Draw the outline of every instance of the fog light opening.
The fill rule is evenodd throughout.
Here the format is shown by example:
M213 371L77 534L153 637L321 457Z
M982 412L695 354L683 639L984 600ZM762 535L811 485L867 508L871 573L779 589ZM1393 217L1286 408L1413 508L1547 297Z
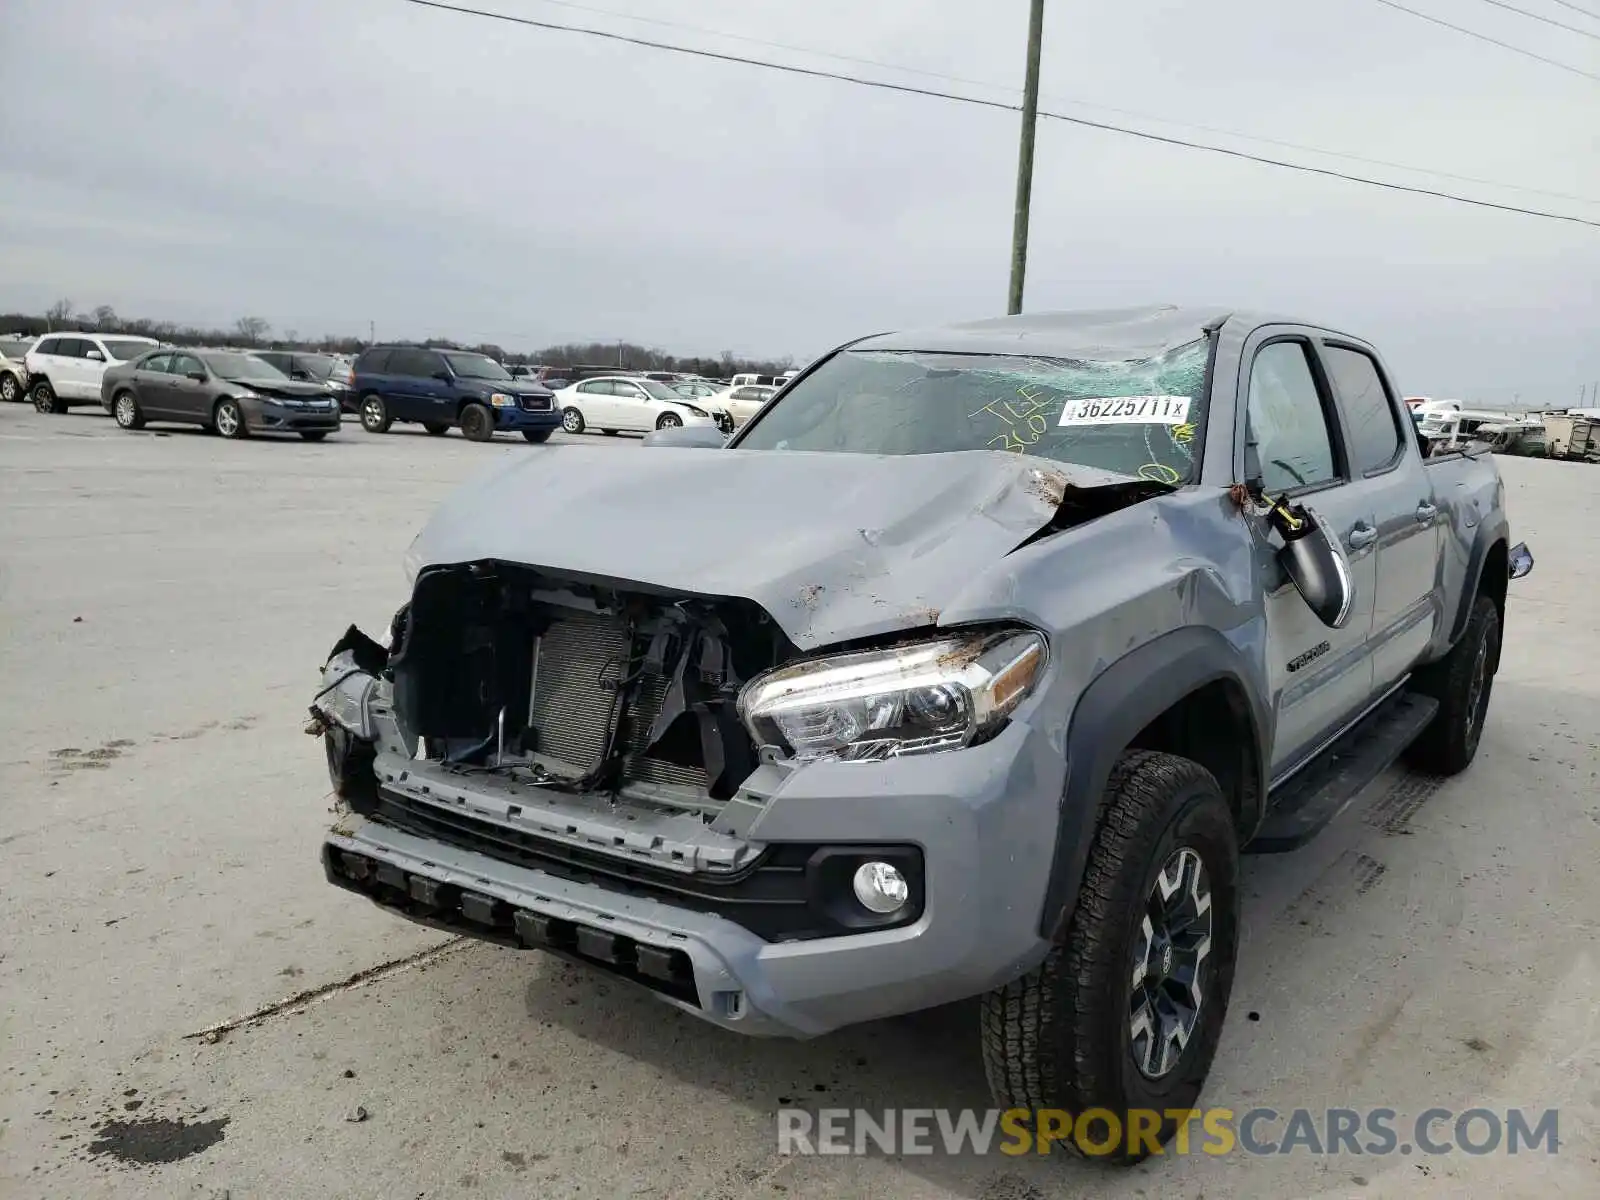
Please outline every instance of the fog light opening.
M854 894L859 903L870 912L880 915L892 914L906 905L910 896L909 884L900 870L887 862L869 861L859 866L854 873L852 883Z

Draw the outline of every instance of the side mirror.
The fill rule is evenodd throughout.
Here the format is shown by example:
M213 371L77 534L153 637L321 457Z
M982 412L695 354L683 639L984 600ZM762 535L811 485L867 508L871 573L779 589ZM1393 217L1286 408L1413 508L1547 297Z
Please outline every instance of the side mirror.
M205 383L208 377L204 370L195 370L186 373L186 377L196 382Z
M1515 579L1521 578L1527 575L1532 571L1534 564L1534 559L1530 551L1525 543L1519 543L1509 551L1508 560L1510 578Z
M1268 518L1284 539L1285 545L1278 553L1278 561L1314 614L1329 628L1340 629L1348 622L1354 598L1354 583L1344 555L1315 515L1303 508L1279 500Z
M447 383L451 382L451 376L448 371L441 370L433 373L431 377L435 380Z
M86 353L85 357L89 360L101 362L105 362L105 357L99 350L91 349Z
M647 434L643 440L643 446L662 446L669 447L719 449L725 446L727 437L714 426L702 425L673 427L655 430Z

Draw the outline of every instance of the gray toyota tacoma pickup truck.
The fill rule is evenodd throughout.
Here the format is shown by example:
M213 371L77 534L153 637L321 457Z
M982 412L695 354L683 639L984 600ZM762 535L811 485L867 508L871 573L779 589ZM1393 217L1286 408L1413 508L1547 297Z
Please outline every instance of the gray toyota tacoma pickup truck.
M323 736L341 812L321 851L327 879L412 919L506 945L549 951L639 984L686 1012L738 1032L796 1037L981 996L981 1046L995 1101L1004 1108L1167 1112L1194 1104L1219 1043L1238 949L1240 853L1298 847L1400 755L1428 773L1461 772L1477 751L1500 653L1508 581L1533 565L1510 532L1492 459L1465 452L1424 460L1400 395L1375 348L1356 337L1289 319L1166 307L1017 317L867 337L812 363L724 445L716 431L675 430L642 454L563 447L526 455L464 487L436 512L407 553L413 590L382 641L351 627L331 652L307 730Z

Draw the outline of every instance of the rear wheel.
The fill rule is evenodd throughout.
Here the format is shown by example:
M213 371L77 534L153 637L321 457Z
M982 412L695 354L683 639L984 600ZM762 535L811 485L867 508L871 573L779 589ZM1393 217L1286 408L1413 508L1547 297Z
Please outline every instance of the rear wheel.
M529 443L541 444L546 443L549 439L553 431L547 430L540 431L530 430L521 431L523 436Z
M34 406L39 413L59 413L65 411L65 406L61 403L52 386L47 380L41 380L34 384L31 390L31 394Z
M494 428L493 416L485 406L475 403L470 403L463 408L460 417L460 424L464 438L476 442L486 442L492 439Z
M1495 671L1499 662L1501 627L1499 611L1492 597L1478 593L1461 639L1444 658L1415 672L1411 689L1439 700L1439 711L1406 753L1408 762L1420 770L1439 775L1453 775L1465 769L1474 759L1486 718Z
M213 425L217 432L224 438L232 440L242 439L248 436L248 431L243 413L237 401L231 398L223 398L216 403L213 412Z
M361 425L366 432L378 434L386 433L392 424L392 419L382 398L375 394L369 394L361 398L359 410Z
M300 431L302 439L309 442L319 442L325 439L330 431L324 430Z
M145 425L145 419L132 392L124 390L117 393L113 399L113 416L119 427L128 430L139 430Z
M424 428L426 433L432 436L443 436L448 433L449 427L448 423L428 422L424 422Z
M1147 1156L1176 1133L1177 1122L1165 1114L1194 1107L1213 1059L1225 1017L1234 971L1238 917L1238 844L1232 814L1212 774L1190 760L1163 753L1130 750L1111 772L1073 916L1063 937L1037 969L982 998L982 1053L991 1089L999 1108L1062 1109L1078 1118L1098 1108L1100 1118L1061 1146L1079 1151L1113 1142L1108 1159L1129 1164Z
M562 413L562 428L566 433L574 435L584 432L586 425L582 413L574 407L566 407Z

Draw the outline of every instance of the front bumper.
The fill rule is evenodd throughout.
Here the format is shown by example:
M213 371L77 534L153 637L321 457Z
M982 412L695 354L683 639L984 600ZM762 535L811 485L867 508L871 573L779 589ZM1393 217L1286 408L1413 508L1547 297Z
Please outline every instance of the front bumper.
M910 925L799 940L771 940L689 898L677 903L607 885L597 877L530 868L351 813L326 838L322 858L330 881L422 923L506 944L549 950L641 984L672 1004L711 1022L751 1035L811 1037L845 1026L971 997L1012 980L1041 961L1049 947L1038 935L1038 916L1050 868L1064 775L1061 759L1045 737L1016 720L993 742L960 751L877 763L818 763L788 774L747 833L753 844L814 843L917 846L922 856L921 915ZM551 827L506 814L486 790L481 802L461 784L415 790L445 811L476 811L522 837ZM397 762L380 754L379 773L386 786L403 786Z
M239 401L247 427L252 432L279 432L332 431L340 428L341 418L336 402L322 402L325 407L293 407L271 400L259 398L244 398Z
M509 431L552 431L561 427L561 413L553 406L548 410L532 410L522 407L506 407L492 408L497 429Z

